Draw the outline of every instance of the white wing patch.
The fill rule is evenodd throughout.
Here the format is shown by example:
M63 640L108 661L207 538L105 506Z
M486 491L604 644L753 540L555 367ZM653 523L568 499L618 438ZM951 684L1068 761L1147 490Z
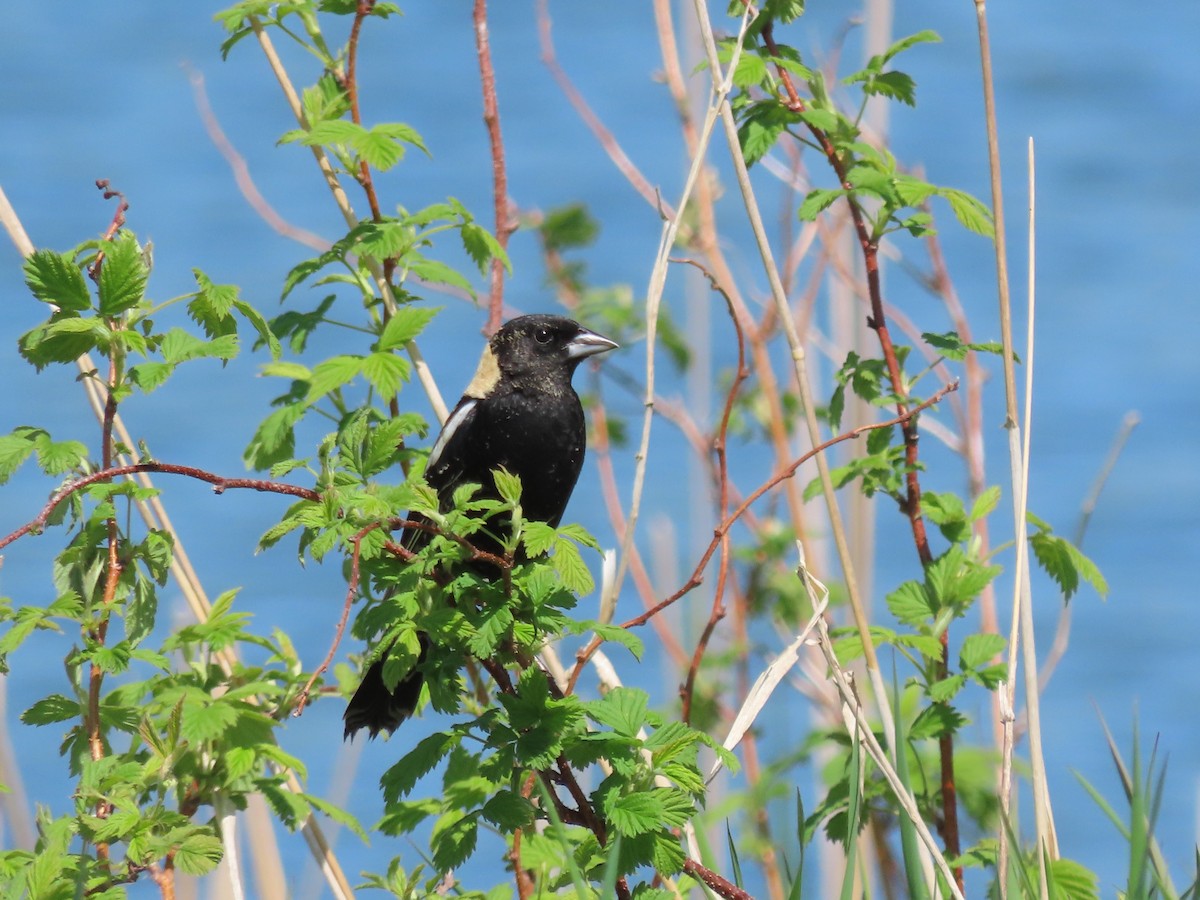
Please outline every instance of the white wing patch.
M470 416L478 400L470 399L459 404L444 425L430 453L426 467L427 472L434 470L439 464L441 455L447 445L456 432Z

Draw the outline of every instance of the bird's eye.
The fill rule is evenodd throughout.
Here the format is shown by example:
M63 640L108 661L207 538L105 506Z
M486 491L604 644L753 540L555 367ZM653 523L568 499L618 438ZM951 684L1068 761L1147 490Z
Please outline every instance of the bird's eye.
M551 332L547 327L543 326L536 329L534 333L535 340L539 343L543 344L548 343L551 339Z

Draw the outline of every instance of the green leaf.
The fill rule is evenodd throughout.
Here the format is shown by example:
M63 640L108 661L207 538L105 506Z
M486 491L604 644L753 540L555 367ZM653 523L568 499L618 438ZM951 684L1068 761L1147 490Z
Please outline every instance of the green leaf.
M175 849L174 863L177 868L187 875L200 876L210 872L221 860L223 853L221 840L212 834L195 833L182 840Z
M930 685L928 692L931 699L938 703L945 703L950 701L966 683L966 677L960 674L956 674L939 680Z
M106 352L111 340L112 332L102 321L92 318L85 319L66 313L57 314L47 323L25 333L19 340L19 350L22 356L39 370L51 363L72 363L83 354L96 349Z
M54 694L36 702L20 716L21 721L26 725L40 726L79 718L83 714L78 702L59 694Z
M399 308L388 320L380 336L377 346L379 350L393 350L401 348L420 334L428 324L440 311L439 307L407 305Z
M829 190L825 189L814 189L806 197L799 209L798 214L801 221L813 221L823 211L847 193L844 189Z
M605 812L607 818L620 834L627 836L633 836L657 830L663 817L663 806L658 797L648 791L623 795L618 795L614 792L606 797Z
M459 813L451 813L442 818L435 826L430 840L434 865L439 873L444 873L459 866L471 856L475 849L479 824L475 815L463 815Z
M493 258L500 260L506 270L511 274L512 267L506 252L493 235L485 229L475 223L465 223L461 228L461 239L465 250L476 264L482 274L487 274L490 263Z
M546 553L554 545L557 538L557 533L553 527L543 522L527 521L524 526L522 537L527 553L531 556L538 556Z
M1098 888L1099 877L1093 872L1082 865L1070 859L1062 858L1050 861L1048 874L1052 885L1052 894L1065 900L1097 900L1100 896ZM1158 893L1150 892L1149 897Z
M911 739L916 740L939 737L945 734L954 734L967 723L966 717L950 706L943 703L934 703L927 707L919 714L910 727L908 735Z
M436 733L422 740L398 762L385 772L380 781L386 803L393 804L410 792L419 780L433 769L460 741L460 735L448 733Z
M28 426L21 426L11 434L0 436L0 484L5 483L34 452L38 444L38 438L46 433L42 431Z
M175 372L175 364L160 362L144 362L131 367L129 371L129 380L147 395L162 385Z
M500 497L507 503L515 506L519 503L522 492L522 483L520 477L502 468L499 468L493 471L493 479Z
M100 314L107 317L113 317L138 305L143 300L149 272L141 249L133 235L123 231L116 240L109 243L99 272L98 287L99 300L98 307Z
M552 562L555 570L568 590L576 594L587 594L594 590L594 581L576 545L567 540L556 541Z
M252 305L239 299L234 302L235 308L244 316L258 334L261 342L266 344L273 359L277 359L282 351L279 339L275 335L265 317Z
M530 801L516 793L508 790L501 790L489 799L480 810L482 816L502 831L511 832L533 823L536 817L536 811Z
M469 280L453 268L439 261L428 259L423 257L413 258L406 256L404 260L404 264L410 274L426 284L441 284L453 286L467 292L473 299L476 295L474 287Z
M383 401L391 401L399 391L402 384L406 382L410 376L409 362L391 352L383 351L369 354L361 360L361 373L375 389Z
M924 30L896 40L881 56L883 63L888 62L900 53L916 45L923 43L940 43L942 39L934 30Z
M961 669L976 669L991 662L993 658L1002 652L1006 644L1005 638L999 634L987 633L970 634L964 641L959 657Z
M767 76L767 66L765 61L755 53L743 50L733 75L733 84L737 87L742 88L758 86Z
M973 522L984 518L994 510L1001 497L1001 490L999 486L991 486L981 492L973 504L968 519Z
M370 838L356 817L345 810L315 795L304 793L303 798L316 809L328 816L332 821L350 828L358 838L366 844Z
M932 619L934 612L932 605L923 585L911 580L903 583L895 590L887 595L886 602L889 609L899 622L910 626L917 626L928 623Z
M335 390L347 385L363 370L363 357L348 355L341 355L330 358L319 363L312 370L308 393L304 402L311 404Z
M1046 531L1040 531L1029 538L1035 557L1043 569L1059 585L1065 600L1069 600L1079 588L1082 579L1086 581L1103 597L1107 594L1108 587L1106 581L1096 565L1068 540Z
M216 739L226 732L237 721L238 715L237 709L229 703L209 698L190 697L183 707L181 722L181 733L186 740L200 742Z
M588 716L597 722L613 729L617 734L634 738L646 722L648 699L647 694L641 690L622 686L613 689L600 700L586 703L585 710Z
M915 81L905 73L894 70L880 73L867 81L863 87L863 92L868 95L879 95L900 101L910 106L915 106Z
M942 187L938 189L937 194L947 200L960 224L969 230L989 238L994 238L994 223L990 209L982 202L966 192L955 189Z
M80 312L91 308L91 297L82 272L69 256L40 248L24 261L23 267L26 284L37 299L67 311Z
M885 201L891 202L896 196L892 174L881 170L871 165L860 165L853 166L846 174L846 179L859 191L865 191L876 196Z

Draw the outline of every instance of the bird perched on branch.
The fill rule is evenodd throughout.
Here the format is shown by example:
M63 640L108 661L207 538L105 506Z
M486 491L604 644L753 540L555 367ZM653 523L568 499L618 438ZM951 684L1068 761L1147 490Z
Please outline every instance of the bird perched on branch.
M464 482L481 484L480 497L499 499L492 472L502 467L522 480L521 508L524 519L558 527L578 478L585 454L586 430L583 409L570 380L583 359L614 349L619 345L567 318L550 315L529 315L513 319L500 328L485 347L475 376L445 423L431 451L425 473L426 481L437 491L442 508L450 507L455 489ZM344 714L346 739L365 727L373 738L382 730L392 732L414 711L424 680L418 665L389 692L382 677L386 652L366 672ZM432 540L427 532L407 528L400 542L415 552ZM499 545L482 531L471 538L479 549L499 553ZM492 523L490 527L504 534L506 523ZM421 634L422 662L429 640Z

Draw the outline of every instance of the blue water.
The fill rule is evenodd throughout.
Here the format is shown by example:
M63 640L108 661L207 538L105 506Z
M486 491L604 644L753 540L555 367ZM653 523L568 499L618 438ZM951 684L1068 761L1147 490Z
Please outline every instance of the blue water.
M1200 623L1193 573L1200 537L1200 424L1196 232L1200 227L1200 184L1193 153L1200 140L1200 6L1188 0L1167 0L1144 12L1068 0L992 4L991 17L1016 299L1024 298L1025 140L1038 141L1039 310L1031 507L1063 533L1072 532L1078 507L1125 413L1137 409L1142 419L1091 523L1086 546L1113 588L1105 604L1085 591L1075 600L1072 646L1044 699L1048 763L1063 850L1099 872L1105 894L1121 880L1125 848L1070 774L1078 770L1116 801L1117 790L1093 702L1127 748L1133 714L1171 762L1160 830L1168 858L1186 885L1200 785L1200 683L1193 664ZM287 220L333 238L342 226L305 149L274 144L293 124L261 56L249 40L222 64L212 4L169 5L133 0L119 6L38 4L0 9L0 181L36 244L62 250L104 229L111 211L90 182L106 177L131 199L130 225L156 245L152 293L161 300L189 291L193 266L270 310L284 274L309 252L273 233L245 203L196 115L184 64L203 72L212 104L263 193ZM531 4L494 4L491 29L513 198L526 209L584 200L605 228L588 262L596 284L625 283L644 292L658 232L658 218L619 177L541 66ZM452 194L490 223L490 169L481 121L468 3L415 4L394 27L369 27L363 40L365 118L403 119L423 133L434 159L417 154L380 182L385 202L415 208ZM288 627L309 665L322 654L343 590L337 566L299 568L288 548L252 557L253 542L284 507L278 499L231 494L217 498L196 484L166 483L168 507L211 594L239 584L260 628ZM560 59L625 149L669 200L680 191L682 154L667 93L652 77L659 66L650 13L640 2L552 5ZM973 4L900 4L896 34L933 27L946 42L916 49L903 64L918 80L918 108L892 111L893 149L903 162L924 165L930 179L989 196ZM182 369L170 392L132 399L126 411L130 426L163 459L237 474L242 448L278 386L250 376L259 361L246 357L225 369L206 362ZM16 358L13 340L43 314L23 289L16 251L0 240L0 357L6 378L0 429L37 422L59 436L92 437L81 392L65 368L34 377ZM15 661L6 724L29 785L59 779L56 733L15 727L15 715L61 679L62 640L41 636ZM943 208L943 240L952 274L980 339L997 339L990 246L953 226ZM470 377L482 315L448 299L422 346L450 399ZM288 725L283 741L311 761L311 788L325 790L340 746L339 708L325 702ZM42 600L52 537L9 547L0 577L0 592L18 599ZM534 310L548 305L534 240L517 235L507 296L515 309ZM368 822L377 814L376 778L408 744L409 730L396 743L371 745L362 756L351 807ZM890 510L881 508L881 586L912 575L912 552ZM855 6L816 3L789 36L802 50L821 45ZM25 479L6 487L0 531L15 527L39 507L52 485ZM898 272L892 272L889 298L931 330L943 330L941 311ZM381 838L370 851L347 835L338 845L348 872L379 867L381 855L412 850ZM611 543L591 469L578 489L571 513ZM688 533L668 466L650 490L649 509ZM989 471L1000 482L1006 465L995 382L988 417ZM730 252L748 294L764 291L751 248L738 229ZM1058 605L1052 590L1039 581L1039 633L1048 640ZM309 57L281 45L298 81L315 77ZM286 851L291 878L301 880L303 850L293 840ZM640 347L605 363L640 373ZM725 220L737 215L728 177ZM656 431L668 453L672 430ZM637 406L609 393L628 414ZM845 53L860 53L854 32Z

